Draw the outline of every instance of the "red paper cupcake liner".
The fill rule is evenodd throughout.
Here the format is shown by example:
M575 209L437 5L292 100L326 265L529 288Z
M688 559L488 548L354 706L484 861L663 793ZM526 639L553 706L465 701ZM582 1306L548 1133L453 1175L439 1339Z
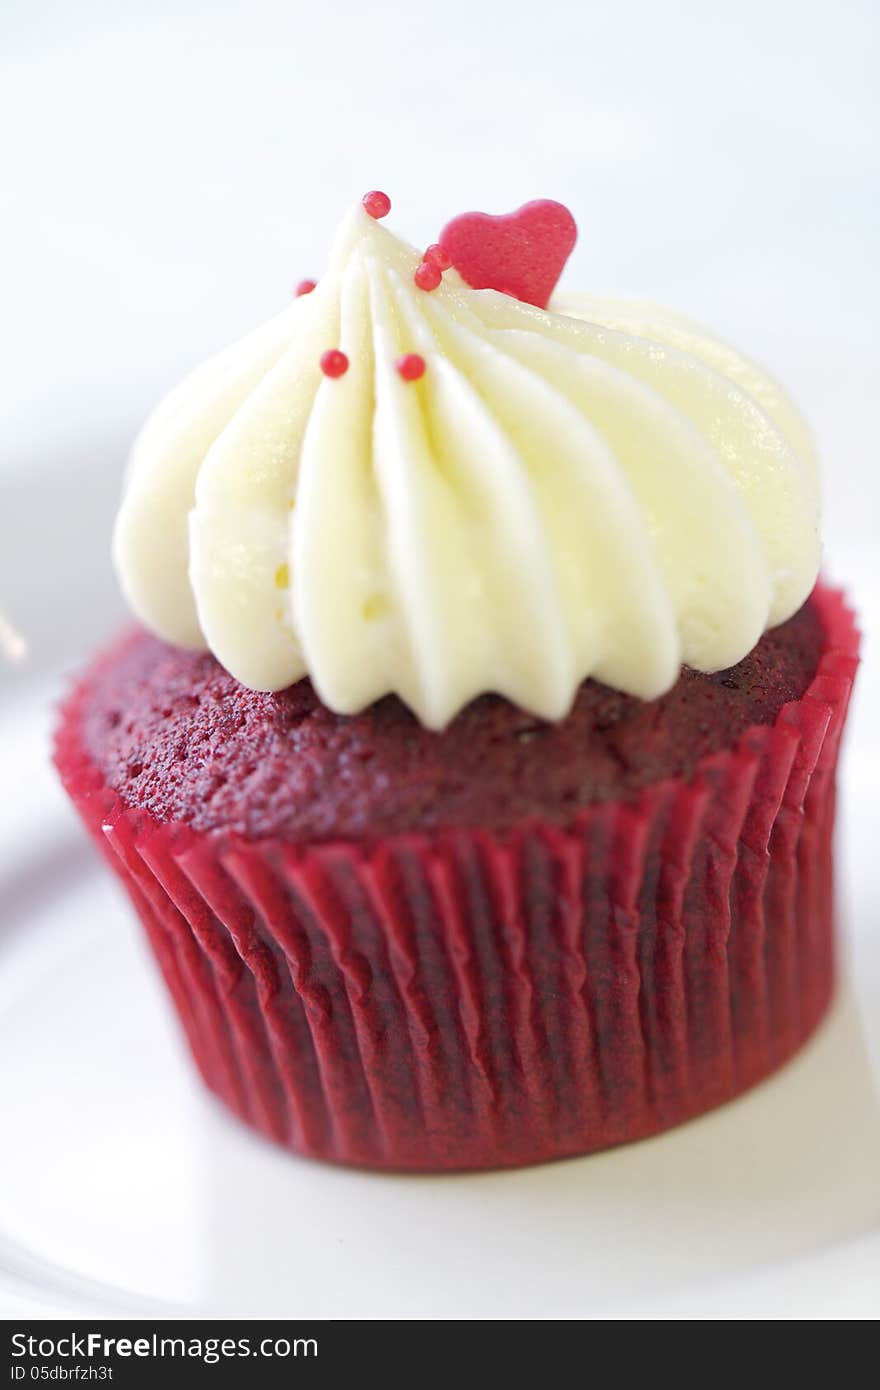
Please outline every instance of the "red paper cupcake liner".
M734 1097L782 1064L817 1026L833 985L832 839L837 751L857 662L858 634L841 594L818 585L814 595L827 637L824 654L804 698L785 706L774 725L752 727L731 749L703 759L689 780L666 779L627 803L593 805L565 828L533 823L499 836L480 829L393 836L377 844L338 842L299 846L157 823L107 789L78 736L85 685L66 704L55 757L67 790L135 902L205 1082L243 1120L299 1153L373 1167L434 1170L511 1166L588 1152L656 1133Z

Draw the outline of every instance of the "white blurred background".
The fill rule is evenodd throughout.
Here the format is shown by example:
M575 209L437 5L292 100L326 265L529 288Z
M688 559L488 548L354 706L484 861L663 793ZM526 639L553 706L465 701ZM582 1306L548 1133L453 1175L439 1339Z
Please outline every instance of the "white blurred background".
M29 660L0 670L0 775L17 793L0 797L0 1012L31 998L28 971L60 970L56 1030L24 1011L0 1083L0 1104L29 1138L0 1161L0 1312L52 1286L64 1312L75 1288L38 1261L125 1288L190 1298L228 1270L232 1310L243 1306L233 1275L267 1269L252 1298L285 1295L289 1251L303 1236L301 1208L289 1198L290 1162L247 1147L246 1167L295 1226L290 1242L248 1264L230 1235L225 1259L215 1259L219 1216L201 1213L207 1166L227 1161L228 1135L201 1121L172 1029L138 1013L161 1008L147 972L103 879L92 884L80 834L46 764L47 731L61 679L122 616L109 561L109 537L127 446L150 407L191 366L285 305L297 280L321 274L330 237L347 204L373 186L391 194L394 230L422 245L461 210L507 211L538 195L571 206L581 233L564 285L655 298L705 320L787 383L816 429L825 473L827 570L851 589L869 636L846 753L841 870L854 991L798 1087L755 1093L752 1130L734 1112L608 1161L616 1189L604 1200L596 1159L580 1179L571 1164L523 1175L516 1211L534 1221L539 1251L554 1210L570 1224L552 1175L573 1185L572 1205L594 1224L570 1259L587 1258L607 1206L608 1254L594 1269L596 1296L666 1288L674 1254L692 1284L876 1226L880 1114L867 1098L880 1072L880 882L876 870L879 671L870 636L880 628L878 403L880 295L880 5L874 0L405 0L7 0L0 11L0 605L28 638ZM748 1283L748 1316L793 1306L808 1316L852 1316L876 1305L880 1237L854 1263L820 1267L774 1286ZM359 1315L365 1286L347 1218L329 1244L325 1170L308 1169L320 1198L313 1233L329 1291L351 1286L351 1306L327 1293L329 1313ZM380 1250L390 1271L428 1218L421 1202L394 1225L350 1177L371 1274ZM459 1230L450 1215L447 1281L434 1284L454 1304L459 1254L478 1227ZM531 1248L499 1196L496 1242L506 1270L504 1231ZM801 1156L795 1140L816 1107L829 1116ZM521 1294L529 1311L561 1306L551 1286ZM736 1297L706 1292L707 1316L735 1316ZM92 932L105 973L75 972ZM688 1179L663 1215L663 1167ZM124 1019L115 984L132 971ZM108 1058L107 1009L120 1043ZM237 1183L222 1182L222 1213ZM440 1225L425 1248L442 1248Z
M442 0L438 3L277 0L6 0L0 89L3 212L0 266L0 376L2 380L0 600L27 629L36 658L68 658L85 649L116 612L106 544L124 456L133 432L156 398L190 366L281 307L300 277L320 274L330 237L347 203L372 186L391 193L393 227L417 243L427 243L451 215L470 208L503 212L535 196L553 196L572 206L581 236L564 281L570 287L654 297L700 317L774 370L795 392L819 434L827 482L827 545L833 572L848 574L851 548L870 543L880 496L875 459L880 231L879 12L875 0L714 0L540 0ZM36 527L22 490L38 478L62 502Z

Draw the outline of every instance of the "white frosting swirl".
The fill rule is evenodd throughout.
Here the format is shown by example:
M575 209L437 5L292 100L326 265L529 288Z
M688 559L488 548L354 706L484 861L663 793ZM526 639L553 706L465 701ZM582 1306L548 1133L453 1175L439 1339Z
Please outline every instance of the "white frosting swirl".
M546 312L490 290L473 291L451 270L436 291L424 292L412 280L420 256L357 207L343 225L328 271L317 287L247 338L198 369L157 408L136 440L115 535L115 560L127 598L144 623L174 644L210 648L230 673L255 690L278 690L308 674L328 707L349 714L394 691L428 727L441 728L472 696L492 690L548 720L564 717L580 682L589 676L648 700L674 684L682 662L707 672L734 665L770 627L792 615L811 591L819 561L817 476L808 430L788 398L762 371L688 321L652 307L588 298L557 302ZM318 363L327 347L341 347L351 363L344 377L325 378ZM416 383L402 380L395 362L405 351L422 354L428 369Z

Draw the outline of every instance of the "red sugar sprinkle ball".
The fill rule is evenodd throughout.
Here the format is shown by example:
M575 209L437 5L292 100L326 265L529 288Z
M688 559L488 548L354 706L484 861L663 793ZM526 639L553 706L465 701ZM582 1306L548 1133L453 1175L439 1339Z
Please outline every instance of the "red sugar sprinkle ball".
M434 291L441 282L442 273L439 267L431 261L423 261L417 268L414 274L415 283L421 289L427 291Z
M298 297L311 293L316 287L317 282L312 279L304 279L298 283L295 289L295 296Z
M381 219L388 215L391 208L391 201L387 194L376 189L365 194L362 200L362 204L369 216L375 219Z
M349 361L345 353L338 349L333 348L325 351L320 358L320 367L325 376L332 378L342 377L348 369Z
M435 243L428 246L423 255L423 261L434 265L442 272L448 269L452 263L449 254L443 246L438 243Z
M397 370L402 379L409 382L417 380L424 375L426 368L425 360L421 355L414 353L408 353L398 358L396 364Z

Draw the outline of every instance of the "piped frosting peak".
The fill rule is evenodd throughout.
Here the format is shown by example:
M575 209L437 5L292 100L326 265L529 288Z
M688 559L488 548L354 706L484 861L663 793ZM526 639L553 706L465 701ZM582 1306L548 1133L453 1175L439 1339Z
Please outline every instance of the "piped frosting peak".
M796 612L814 584L819 558L817 477L808 430L788 398L764 372L689 321L652 307L593 298L552 299L547 310L491 288L472 288L455 267L455 237L444 238L423 256L393 235L363 201L343 221L324 277L263 327L196 370L153 412L134 446L115 535L115 560L127 598L144 623L171 642L210 649L230 672L251 688L274 691L308 675L329 708L350 714L393 692L429 727L440 728L471 698L491 690L548 720L564 717L579 683L589 676L648 700L669 689L683 663L708 672L734 665L770 627Z

